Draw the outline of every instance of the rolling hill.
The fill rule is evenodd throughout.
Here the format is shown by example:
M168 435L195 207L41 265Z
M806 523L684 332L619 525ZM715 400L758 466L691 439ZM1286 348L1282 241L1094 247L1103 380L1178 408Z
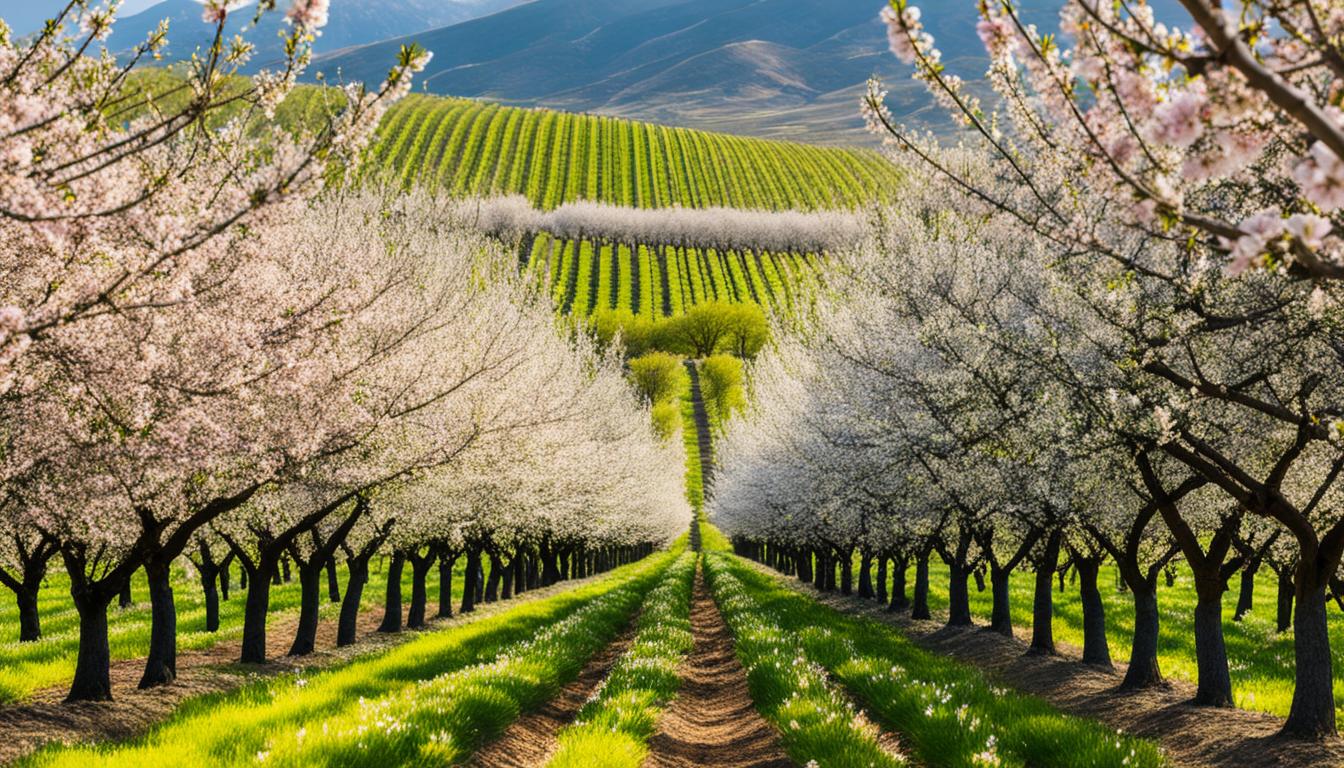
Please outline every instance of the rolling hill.
M884 30L876 15L882 4L873 0L537 0L457 25L325 54L317 66L356 79L378 78L400 45L413 39L436 54L419 86L432 92L622 116L708 129L829 143L867 142L856 108L865 81L873 73L881 74L891 88L892 109L900 116L937 127L946 124L932 109L922 89L888 53ZM926 5L925 19L953 72L973 80L983 73L986 60L974 31L976 4L968 0L942 0ZM1052 24L1059 2L1028 2L1027 17L1044 25ZM1179 19L1176 0L1154 2L1164 14Z

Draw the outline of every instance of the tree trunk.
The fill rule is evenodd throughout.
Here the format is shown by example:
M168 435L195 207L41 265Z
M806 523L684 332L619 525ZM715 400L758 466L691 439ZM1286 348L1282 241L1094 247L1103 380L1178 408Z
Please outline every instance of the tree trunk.
M1259 565L1253 566L1249 564L1240 572L1240 579L1238 599L1233 620L1239 622L1252 610L1253 606L1255 576Z
M1316 564L1305 559L1300 563L1296 577L1296 611L1293 618L1295 661L1295 689L1290 712L1282 732L1293 737L1316 740L1334 736L1336 732L1336 715L1333 694L1333 671L1327 621L1325 583L1317 583L1312 574Z
M269 607L269 594L272 583L265 575L276 570L276 564L263 559L258 563L255 574L249 580L245 607L243 636L240 662L245 663L265 663L267 654L266 637L266 626Z
M21 588L15 591L18 609L20 628L19 642L31 642L39 640L41 636L40 615L38 609L38 589Z
M288 653L290 657L309 655L315 650L316 633L318 628L323 566L310 560L307 564L299 563L297 568L300 585L300 611L294 639Z
M815 567L813 575L813 587L820 591L824 591L825 587L825 581L826 559L819 551L815 557Z
M861 557L858 592L859 597L866 599L871 599L875 595L872 580L872 556L864 552Z
M119 604L119 608L123 610L134 607L131 580L129 576L121 587L118 596Z
M1157 658L1160 623L1155 585L1136 582L1129 585L1134 598L1135 615L1134 636L1127 673L1121 685L1121 690L1135 690L1161 684L1163 680Z
M1058 561L1061 545L1061 534L1056 530L1051 533L1045 541L1041 557L1036 566L1033 608L1032 637L1029 652L1052 655L1056 653L1053 637L1053 577L1058 566Z
M916 573L911 617L915 619L926 620L932 619L928 600L929 596L929 560L931 553L926 551L917 554Z
M1106 631L1105 608L1098 587L1100 561L1095 559L1080 558L1074 561L1079 580L1084 632L1083 663L1109 668L1113 668Z
M489 552L488 559L490 567L486 582L484 597L487 603L496 602L499 598L499 590L502 579L503 565L502 561L497 553Z
M886 603L888 596L888 558L884 555L879 557L877 561L875 598L881 603Z
M74 676L65 702L88 701L111 701L110 668L110 652L107 613L110 596L99 595L96 590L80 590L72 583L72 597L80 619L78 652Z
M906 588L906 573L908 565L907 556L901 555L892 558L892 583L888 611L903 611L910 606Z
M435 556L431 553L422 557L412 554L412 594L407 621L408 629L421 629L427 625L426 617L427 611L427 576L435 561Z
M1013 628L1011 614L1010 579L1011 570L996 567L991 569L990 576L992 599L991 625L986 629L1008 637L1013 637Z
M970 610L968 581L970 575L963 565L953 560L949 565L949 616L946 625L952 627L969 626L973 623Z
M334 555L327 559L325 567L327 582L328 601L333 604L341 602L341 597L338 576L336 559Z
M449 556L446 552L439 555L439 594L438 617L442 618L451 617L453 613L452 608L452 577L457 555Z
M840 587L841 594L847 596L853 594L853 552L847 549L842 555L840 563L841 574Z
M402 629L402 588L401 583L405 560L405 554L399 550L394 552L389 563L387 577L385 597L385 607L382 621L377 631L383 633L399 633Z
M1286 631L1292 625L1293 609L1295 594L1295 586L1290 569L1278 570L1276 618L1277 631L1281 633Z
M171 683L176 679L176 616L174 596L171 584L171 563L154 560L145 564L144 569L148 579L151 608L150 646L144 671L138 687L144 689Z
M1194 704L1203 706L1228 707L1234 706L1222 621L1222 603L1223 583L1216 573L1209 577L1202 577L1196 573L1197 600L1194 622L1198 684Z
M474 610L480 567L481 552L480 548L470 548L467 552L467 557L465 571L463 596L459 611L461 613L468 613Z
M338 625L337 647L345 647L357 641L359 615L363 589L368 580L369 570L367 558L347 558L348 578L345 593L343 597Z

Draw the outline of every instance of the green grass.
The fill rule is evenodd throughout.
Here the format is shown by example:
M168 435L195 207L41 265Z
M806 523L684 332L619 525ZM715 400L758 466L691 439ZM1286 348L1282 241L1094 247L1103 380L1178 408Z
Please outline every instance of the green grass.
M1242 622L1233 622L1239 580L1234 578L1223 602L1224 630L1236 706L1286 717L1291 705L1294 682L1293 630L1278 634L1275 627L1276 580L1271 570L1264 567L1257 576L1254 609ZM1197 680L1193 624L1196 596L1190 571L1178 566L1177 582L1170 589L1161 581L1158 591L1161 619L1159 639L1159 663L1164 676L1193 682ZM1116 590L1117 577L1114 567L1103 567L1098 586L1105 605L1108 641L1114 662L1127 662L1133 633L1133 603L1129 594ZM1082 611L1076 583L1069 584L1063 594L1055 583L1053 632L1057 641L1081 647L1083 642ZM1023 570L1011 576L1012 619L1019 632L1031 628L1034 575ZM947 615L947 569L935 559L930 565L930 606L935 617ZM1329 630L1335 669L1344 668L1344 612L1329 608ZM978 592L974 581L970 582L971 611L978 620L987 623L992 609L992 591ZM1336 708L1344 718L1344 679L1334 681ZM906 579L913 589L913 568Z
M562 730L558 736L558 750L548 765L552 768L638 768L647 755L647 742L655 731L657 716L680 688L679 666L694 644L689 617L692 587L697 557L687 552L676 561L663 578L662 582L646 599L631 646L614 666L599 689L577 715L574 723Z
M132 743L79 747L53 747L31 757L23 764L46 766L205 766L270 764L363 766L442 765L460 761L475 747L502 731L522 710L539 705L579 671L585 660L615 636L681 549L659 553L579 587L439 631L426 633L393 649L314 674L289 674L252 684L232 692L189 700L167 721Z
M686 450L686 492L688 500L697 516L703 510L704 498L702 460L700 454L697 430L694 417L694 403L692 391L688 380L681 399L682 427L682 435Z
M737 562L735 555L719 552L706 552L704 562L706 577L713 595L734 637L737 655L746 669L751 696L763 717L779 729L785 751L801 766L812 760L829 768L895 768L906 765L906 761L883 750L871 725L864 723L844 694L829 681L825 671L805 658L794 634L781 626L773 612L757 595L765 591L749 589L747 567Z
M889 626L836 611L790 589L733 555L719 554L707 558L718 591L722 582L734 601L752 604L758 617L769 617L748 625L749 631L786 639L799 651L791 666L797 668L817 667L817 674L838 681L884 727L898 733L914 759L925 765L953 768L974 768L987 765L1057 768L1156 766L1165 764L1160 752L1150 742L1116 733L1098 723L1060 713L1042 700L991 685L980 671L918 648ZM810 755L826 766L846 763L815 751ZM782 692L775 685L765 689L766 699L778 699Z
M39 604L43 636L38 642L18 643L18 607L7 590L0 592L0 672L0 703L15 702L43 688L68 684L73 675L78 646L78 616L69 595L69 578L59 566L53 568L40 593ZM220 630L214 633L206 632L204 598L197 578L180 567L174 567L173 583L178 622L178 651L204 650L218 643L241 639L245 590L237 588L238 570L235 565L231 600L220 602ZM130 609L118 609L115 600L109 611L109 640L112 660L144 658L148 653L150 628L148 590L143 571L137 571L133 578L132 593L137 602ZM297 574L291 582L272 586L270 621L297 614L300 598ZM360 602L366 610L382 604L385 590L385 571L376 559ZM340 605L327 602L324 575L321 614L323 621L336 621ZM438 570L432 568L427 582L430 599L438 598ZM453 583L455 600L460 600L464 580L458 572ZM409 597L412 579L409 567L403 575L403 594ZM338 573L344 591L347 574L342 564Z

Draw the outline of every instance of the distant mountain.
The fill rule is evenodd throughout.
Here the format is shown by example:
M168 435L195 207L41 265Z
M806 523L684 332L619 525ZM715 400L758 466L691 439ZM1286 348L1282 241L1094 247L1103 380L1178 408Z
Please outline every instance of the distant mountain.
M0 16L20 38L43 28L45 21L52 18L68 5L68 0L7 0L0 3ZM161 0L123 0L119 13L123 19L161 2Z
M429 69L419 78L418 87L435 93L489 98L510 103L606 113L702 128L833 143L867 141L856 109L867 77L877 72L892 90L891 107L905 119L944 127L921 87L888 52L877 0L536 0L499 13L452 26L322 55L316 67L329 72L339 69L349 80L379 78L401 44L413 39L435 53ZM977 18L974 0L917 0L951 70L967 78L980 78L987 64L973 27ZM1059 1L1035 0L1027 4L1027 18L1051 29L1055 23ZM1161 13L1180 19L1177 0L1154 0Z
M515 6L525 0L335 0L331 4L328 23L314 45L315 52L320 53L402 36L413 35L435 28L449 26ZM208 46L213 27L202 22L202 4L196 0L164 0L144 11L120 17L107 44L114 53L127 50L145 39L164 18L169 19L169 44L163 55L169 61L187 58L199 47ZM251 69L272 65L281 58L279 34L285 25L283 12L290 0L278 0L277 10L267 13L259 27L248 34L248 39L259 47L251 62ZM252 20L256 5L253 0L231 11L227 29L231 35ZM384 62L375 82L385 74L393 61L389 58Z

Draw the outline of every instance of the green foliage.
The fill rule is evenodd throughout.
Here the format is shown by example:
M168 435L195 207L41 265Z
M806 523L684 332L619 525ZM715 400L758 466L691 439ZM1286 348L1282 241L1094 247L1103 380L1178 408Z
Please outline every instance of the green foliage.
M585 704L571 725L560 732L558 750L548 765L552 768L604 766L637 768L647 755L646 743L654 733L659 712L675 695L680 685L679 666L694 644L689 615L696 557L688 552L682 555L668 571L662 582L646 599L638 621L636 635L630 647L609 673L595 697Z
M670 440L682 426L681 406L679 401L658 403L652 407L652 420L655 432L663 441Z
M665 352L651 352L629 361L630 377L637 391L651 404L661 404L677 399L687 385L688 377L681 358Z
M743 361L730 355L718 354L705 359L699 366L701 391L711 423L722 429L729 418L744 407L745 403L743 388Z

